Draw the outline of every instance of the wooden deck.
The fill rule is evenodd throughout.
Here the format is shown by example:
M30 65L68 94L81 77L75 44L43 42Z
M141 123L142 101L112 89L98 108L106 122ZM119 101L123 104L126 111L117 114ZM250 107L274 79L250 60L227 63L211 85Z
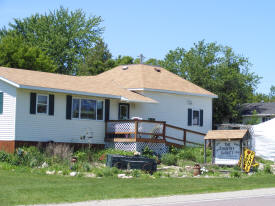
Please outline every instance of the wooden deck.
M182 147L188 144L201 145L200 143L193 141L189 141L188 138L191 134L197 136L197 138L203 138L206 134L182 128L172 125L168 124L164 121L135 120L110 120L106 121L105 136L105 142L141 142L160 143L164 143L167 145L172 145L178 147Z

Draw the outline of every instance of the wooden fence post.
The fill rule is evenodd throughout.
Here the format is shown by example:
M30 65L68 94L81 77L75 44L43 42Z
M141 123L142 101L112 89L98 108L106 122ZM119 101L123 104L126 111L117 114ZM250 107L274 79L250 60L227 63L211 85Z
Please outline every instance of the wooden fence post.
M138 134L137 136L138 132L138 121L136 119L135 124L135 139L137 139L137 138Z
M205 139L204 142L204 164L206 164L206 144L207 144Z
M108 137L107 136L107 131L108 133L107 128L108 121L105 121L105 142L106 140Z
M166 133L166 122L164 122L163 125L163 138L166 142L166 137L165 139Z
M185 147L186 145L186 130L184 128L184 138L183 136L184 140L183 138L184 144Z

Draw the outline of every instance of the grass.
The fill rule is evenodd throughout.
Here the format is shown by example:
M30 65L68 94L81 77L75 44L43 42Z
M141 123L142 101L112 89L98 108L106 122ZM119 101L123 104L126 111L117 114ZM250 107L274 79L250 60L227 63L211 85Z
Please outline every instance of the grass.
M133 197L137 198L146 197L171 195L228 191L247 189L262 188L275 187L275 175L270 175L255 176L240 178L185 178L181 179L175 178L158 178L154 179L150 178L146 179L139 178L135 179L101 178L69 177L53 175L48 175L34 174L27 172L23 172L3 170L0 169L0 183L1 187L0 194L0 205L34 204L43 203L75 202L80 201L120 198L128 198Z

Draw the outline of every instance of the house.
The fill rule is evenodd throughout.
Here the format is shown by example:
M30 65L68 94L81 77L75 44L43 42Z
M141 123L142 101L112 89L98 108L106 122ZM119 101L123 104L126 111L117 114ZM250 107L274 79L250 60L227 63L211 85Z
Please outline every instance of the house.
M275 102L270 102L266 103L263 102L259 103L248 103L244 104L241 106L241 110L242 120L243 124L247 124L251 122L252 118L256 119L256 122L259 123L267 121L275 117Z
M0 67L0 148L12 151L17 147L27 144L35 144L39 142L60 142L74 144L85 144L89 143L95 146L104 146L130 150L140 150L148 146L160 153L165 152L168 144L182 145L193 141L194 144L203 142L203 135L212 128L212 99L218 96L160 67L138 64L134 65L119 66L96 76L73 76L18 69Z

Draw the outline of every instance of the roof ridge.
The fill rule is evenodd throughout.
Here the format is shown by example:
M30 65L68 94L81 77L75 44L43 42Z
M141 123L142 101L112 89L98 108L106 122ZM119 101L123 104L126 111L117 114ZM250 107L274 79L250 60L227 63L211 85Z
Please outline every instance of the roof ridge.
M64 74L49 72L35 70L25 69L19 68L15 68L0 66L0 68L2 68L10 70L17 70L31 72L49 74L53 75L57 75L71 77L80 77L75 75Z

